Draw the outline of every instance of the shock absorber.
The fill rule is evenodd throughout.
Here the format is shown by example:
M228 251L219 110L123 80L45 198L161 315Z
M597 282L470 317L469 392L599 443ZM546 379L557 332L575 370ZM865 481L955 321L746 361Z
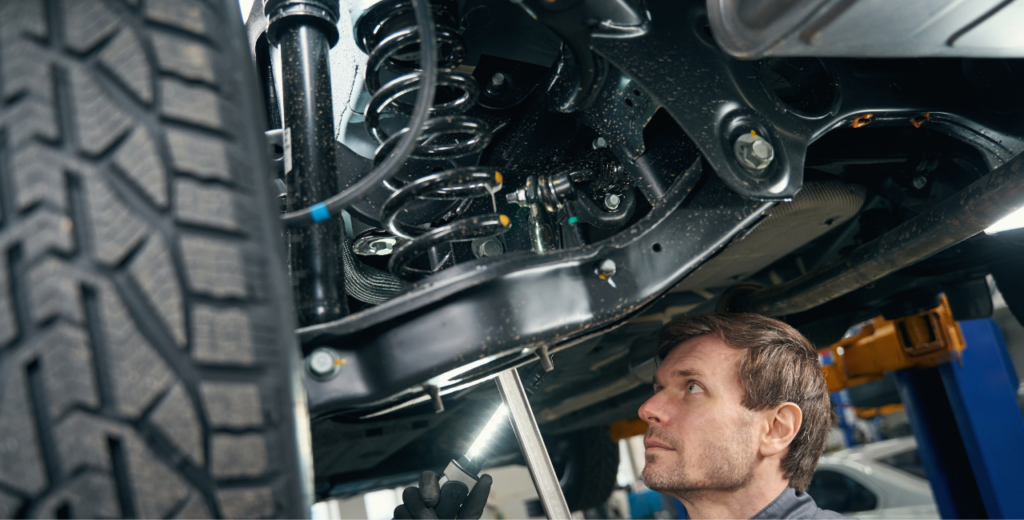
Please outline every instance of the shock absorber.
M464 241L499 235L508 230L508 216L492 214L463 218L476 197L492 197L501 187L502 177L494 168L461 166L439 171L410 182L395 178L385 183L393 192L381 209L380 221L390 232L408 240L393 252L388 268L396 275L411 281L434 271L410 267L410 263L433 248L454 241ZM389 135L382 124L381 115L387 111L409 114L413 106L400 98L418 90L425 74L417 67L420 38L410 0L386 0L376 4L361 16L356 24L357 43L368 55L364 85L371 96L364 113L365 130L380 145L375 153L374 164L380 163L390 154L401 137L412 129L405 127ZM439 71L435 80L438 87L446 87L454 92L450 100L434 104L412 156L418 159L453 160L480 153L490 143L493 133L484 121L465 113L477 103L481 89L471 75L455 70L466 54L465 43L457 31L459 10L453 0L437 0L431 4L439 50ZM452 202L426 223L411 223L398 220L408 214L407 208L417 200L436 200ZM385 77L395 77L384 83ZM443 258L437 266L446 264Z
M337 27L339 0L267 0L264 11L268 19L268 41L280 47L283 58L283 118L285 143L290 143L290 161L286 159L285 181L288 187L287 208L293 211L320 201L337 192L338 188L328 54L329 50L339 39ZM304 326L332 321L348 314L342 267L337 252L342 235L339 219L315 219L308 226L288 228L289 261L300 326Z

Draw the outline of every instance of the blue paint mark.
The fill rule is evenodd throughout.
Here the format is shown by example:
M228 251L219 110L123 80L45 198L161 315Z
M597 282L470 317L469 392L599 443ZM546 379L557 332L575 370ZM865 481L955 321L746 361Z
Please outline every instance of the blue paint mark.
M323 203L318 203L311 207L311 216L314 222L320 222L326 220L330 218L330 213L325 204Z

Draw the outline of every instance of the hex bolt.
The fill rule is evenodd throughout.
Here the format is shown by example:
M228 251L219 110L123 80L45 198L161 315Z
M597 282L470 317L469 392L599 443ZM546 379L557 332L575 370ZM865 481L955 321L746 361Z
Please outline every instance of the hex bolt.
M592 143L593 149L597 149L604 148L608 146L606 139L602 137L597 137Z
M333 350L328 348L320 348L313 351L306 360L307 367L310 373L314 378L324 380L334 377L340 370L341 361Z
M526 192L525 188L519 188L513 192L506 194L506 201L511 204L516 204L524 207L528 205L527 200Z
M501 88L505 83L506 78L504 74L498 72L493 75L491 79L491 85L496 88Z
M614 212L618 209L621 203L621 199L620 196L614 193L610 193L605 196L604 203L605 207L610 211Z
M774 149L770 143L762 137L752 131L749 133L742 134L736 141L734 145L734 151L737 161L744 166L750 169L760 171L766 169L771 163L774 158Z
M926 177L920 175L915 177L912 182L915 189L921 190L927 185L928 181Z

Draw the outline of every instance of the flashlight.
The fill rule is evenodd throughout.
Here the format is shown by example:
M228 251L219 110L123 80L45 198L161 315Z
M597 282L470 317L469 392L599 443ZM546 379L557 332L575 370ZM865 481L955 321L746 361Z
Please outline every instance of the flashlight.
M486 458L482 455L493 438L499 427L507 421L507 408L505 404L501 404L493 414L465 454L450 461L443 473L447 480L462 482L471 491L479 479L479 473Z
M442 475L449 481L456 481L464 483L471 492L479 478L479 473L486 459L484 453L499 428L508 421L508 408L503 402L495 411L478 435L466 453L451 461L445 469ZM543 366L533 372L528 378L528 382L523 389L527 396L532 395L542 382L546 371Z

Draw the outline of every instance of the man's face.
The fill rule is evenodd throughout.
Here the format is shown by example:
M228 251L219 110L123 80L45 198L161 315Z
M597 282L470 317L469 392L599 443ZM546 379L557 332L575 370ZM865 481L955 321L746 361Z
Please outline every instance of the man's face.
M743 351L729 347L716 336L707 335L690 339L672 350L658 369L655 376L655 395L641 406L638 416L649 425L645 440L645 466L642 479L649 488L682 498L692 497L704 491L728 491L742 488L751 480L758 451L755 423L756 413L742 406L743 390L736 371Z

